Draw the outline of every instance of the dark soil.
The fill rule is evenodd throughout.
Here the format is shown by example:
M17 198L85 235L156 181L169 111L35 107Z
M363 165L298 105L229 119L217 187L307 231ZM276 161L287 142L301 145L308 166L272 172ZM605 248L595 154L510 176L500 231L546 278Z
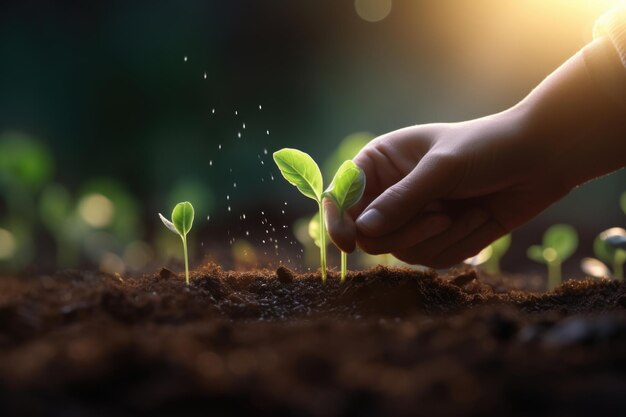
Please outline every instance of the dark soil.
M315 274L296 274L286 269L233 274L212 266L196 272L188 289L182 277L167 270L139 278L124 278L90 272L67 272L45 277L0 280L0 416L244 416L529 416L622 416L626 407L626 285L607 281L569 281L552 293L507 292L505 280L479 276L472 270L452 271L445 277L409 270L380 268L351 274L343 286L334 273L324 286Z

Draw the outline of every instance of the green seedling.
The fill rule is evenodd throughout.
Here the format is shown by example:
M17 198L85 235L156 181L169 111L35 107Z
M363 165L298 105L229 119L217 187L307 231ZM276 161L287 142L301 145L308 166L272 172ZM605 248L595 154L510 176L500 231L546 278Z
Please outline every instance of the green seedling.
M562 263L572 255L576 251L578 244L578 237L574 228L568 225L562 224L557 224L547 229L543 236L543 240L542 245L534 245L528 248L527 254L529 258L537 262L546 264L548 268L548 288L552 290L561 283L561 269Z
M360 200L363 194L365 187L365 175L362 169L357 166L353 161L347 160L340 166L327 190L324 192L325 196L330 197L335 203L340 211L340 215L343 216L346 210L350 208ZM341 250L341 282L345 281L347 270L347 253Z
M501 237L483 249L475 256L465 261L468 264L476 266L480 265L483 270L491 274L500 274L501 271L500 266L500 260L509 249L511 242L511 235L508 234Z
M593 245L594 252L597 258L611 266L613 276L620 281L624 279L624 265L626 262L626 249L620 247L613 242L621 238L626 238L626 229L615 227L604 231L595 238Z
M320 247L320 261L322 282L326 281L327 274L326 269L326 230L323 201L325 197L332 198L341 210L345 210L357 202L361 197L365 183L365 177L362 171L351 161L346 161L341 165L328 189L324 191L322 174L316 162L308 154L295 149L285 148L273 153L274 160L284 178L291 184L297 187L300 192L318 203L319 232L316 245ZM345 269L347 268L346 255L342 253L342 280L345 276Z
M316 162L312 159L310 155L296 149L288 148L284 148L273 153L273 158L281 173L288 182L293 185L304 195L316 201L319 209L318 215L321 233L320 234L320 261L322 282L326 282L326 232L323 202L323 180L321 172Z
M182 240L185 263L186 284L190 285L189 275L187 241L187 235L192 227L194 216L194 209L191 203L187 202L183 202L177 204L173 210L172 215L172 221L166 219L163 215L159 213L159 217L167 228L174 233L178 234Z

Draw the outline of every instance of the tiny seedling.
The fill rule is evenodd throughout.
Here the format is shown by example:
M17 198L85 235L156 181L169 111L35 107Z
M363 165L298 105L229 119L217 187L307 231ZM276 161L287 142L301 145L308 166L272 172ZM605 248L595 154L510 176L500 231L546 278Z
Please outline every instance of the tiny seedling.
M172 215L172 220L171 221L167 219L159 212L159 217L167 228L174 233L178 234L182 240L185 263L186 284L190 285L188 264L187 237L187 233L191 230L194 218L194 209L191 203L187 202L183 202L177 204L173 210Z
M574 228L568 225L562 224L557 224L547 229L543 236L543 240L542 245L534 245L528 248L527 254L529 258L537 262L546 264L548 268L548 288L552 290L561 283L561 264L576 251L578 244L578 236Z
M595 238L593 245L594 252L598 259L611 266L613 277L619 280L624 280L624 265L626 262L626 249L620 247L614 243L620 239L626 239L626 232L623 228L615 227L604 231Z
M344 215L345 211L358 202L362 197L365 187L365 175L362 169L357 166L353 161L347 160L338 169L330 185L324 194L333 200L340 211L340 216ZM341 250L341 282L345 281L347 270L347 253Z
M274 160L284 178L291 184L297 187L300 192L318 203L319 232L316 244L320 248L321 280L326 281L327 274L326 269L326 228L323 201L326 197L332 198L338 206L342 212L357 202L361 197L365 184L365 177L362 171L351 161L346 161L341 165L328 189L324 191L322 174L316 162L307 154L296 149L284 148L273 153ZM345 271L347 267L346 254L342 254L342 281L345 277Z
M273 158L281 173L288 182L293 185L304 195L316 201L318 205L319 210L318 214L321 234L320 235L320 261L322 282L326 281L326 231L324 215L323 198L323 180L321 172L317 163L313 160L311 156L299 150L290 148L284 148L273 153Z

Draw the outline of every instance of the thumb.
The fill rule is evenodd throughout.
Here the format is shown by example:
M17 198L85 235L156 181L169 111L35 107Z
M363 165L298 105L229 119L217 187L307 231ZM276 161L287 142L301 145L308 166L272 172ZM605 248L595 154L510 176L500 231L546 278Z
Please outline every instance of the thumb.
M327 230L334 244L341 250L348 253L353 252L356 246L356 227L354 221L346 212L341 213L334 200L328 197L324 199L323 205L324 203L325 218Z
M366 237L381 237L393 232L406 224L430 204L443 197L454 187L454 181L458 181L457 164L450 158L435 157L426 155L409 174L376 197L356 220L356 226L359 233Z

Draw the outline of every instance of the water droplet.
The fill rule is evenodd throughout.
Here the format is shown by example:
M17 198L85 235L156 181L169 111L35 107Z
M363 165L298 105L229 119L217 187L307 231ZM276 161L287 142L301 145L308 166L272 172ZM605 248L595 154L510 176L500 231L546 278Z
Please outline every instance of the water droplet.
M261 165L264 165L264 161L261 161Z
M221 151L222 146L220 143L218 146L218 150L219 148Z
M184 56L184 62L187 62L188 61L188 57L186 56Z
M209 162L210 167L211 166L213 165L213 161L211 159Z
M233 184L233 188L237 188L237 184L235 181Z
M250 232L249 234L249 231L246 231L246 236L249 236Z
M282 214L285 214L285 210L281 210Z
M264 151L263 151L266 156L268 153L267 149L265 148L264 147Z
M210 215L207 215L207 221L211 220L210 219Z
M287 206L287 202L285 200L284 205Z
M215 110L213 107L212 112L212 114L215 114Z
M241 132L238 132L237 134L238 138L241 138Z
M262 105L260 105L258 106L259 110L262 110Z
M231 206L228 206L228 212L232 211L231 210Z
M207 79L207 74L208 73L204 72L203 77L205 79Z
M273 174L270 174L271 179L273 182L274 178Z
M269 135L270 134L269 130L266 130L266 134Z
M234 115L238 115L238 111L236 109L234 113L236 114Z
M246 125L244 122L242 125L243 130L244 129L246 129Z
M229 195L226 196L227 200L231 199L230 198Z
M245 221L246 217L245 212L242 216Z

